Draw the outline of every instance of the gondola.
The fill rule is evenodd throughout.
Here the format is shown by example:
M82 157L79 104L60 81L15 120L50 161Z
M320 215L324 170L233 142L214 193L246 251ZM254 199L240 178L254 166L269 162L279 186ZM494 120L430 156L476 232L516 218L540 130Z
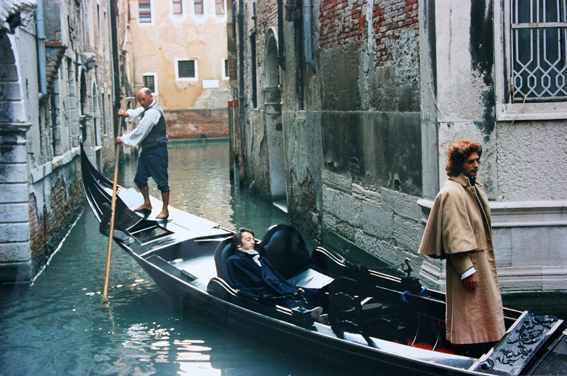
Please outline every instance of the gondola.
M422 288L417 278L412 277L409 263L404 277L396 277L349 262L341 256L321 247L309 252L299 232L291 226L277 225L269 228L259 242L259 246L282 275L302 287L325 287L328 298L328 322L316 322L302 305L292 309L277 305L277 299L265 300L232 288L225 280L222 265L235 250L231 240L233 233L207 220L170 207L170 221L157 221L142 217L130 209L140 204L142 198L135 190L118 187L114 241L134 259L166 293L196 308L221 325L318 364L344 370L350 374L391 375L534 375L567 374L567 332L563 320L550 315L537 315L530 312L505 309L506 335L490 351L478 358L455 355L450 344L445 339L445 295L440 292ZM87 201L100 223L99 231L108 236L112 183L94 168L81 147L82 180ZM157 200L153 207L162 207Z

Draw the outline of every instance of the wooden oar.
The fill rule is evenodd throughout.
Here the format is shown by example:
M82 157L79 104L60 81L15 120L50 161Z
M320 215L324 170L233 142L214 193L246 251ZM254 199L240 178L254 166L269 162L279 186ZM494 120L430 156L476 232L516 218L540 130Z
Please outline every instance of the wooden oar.
M108 296L109 278L110 270L113 239L114 226L115 222L115 213L117 193L118 168L119 164L119 148L120 144L116 144L115 155L115 165L113 183L113 192L111 206L111 210L110 225L108 247L107 256L106 271L104 287L103 294L103 300L106 300Z

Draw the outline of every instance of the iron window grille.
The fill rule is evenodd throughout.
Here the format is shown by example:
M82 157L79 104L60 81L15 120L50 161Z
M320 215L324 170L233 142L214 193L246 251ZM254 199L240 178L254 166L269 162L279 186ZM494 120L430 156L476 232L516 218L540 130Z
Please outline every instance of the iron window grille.
M195 61L193 60L179 60L178 63L178 77L181 78L195 78Z
M512 34L512 82L511 87L514 102L535 101L558 101L567 99L567 83L566 79L567 65L567 49L566 45L567 33L567 17L566 0L512 0L511 28Z
M152 74L152 76L146 75L148 76L143 76L144 86L148 88L153 93L155 93L156 92L155 87L155 78Z

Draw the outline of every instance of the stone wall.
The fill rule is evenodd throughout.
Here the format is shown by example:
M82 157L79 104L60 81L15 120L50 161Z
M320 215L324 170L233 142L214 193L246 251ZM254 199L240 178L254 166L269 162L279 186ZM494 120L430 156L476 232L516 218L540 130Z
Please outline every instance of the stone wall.
M417 2L385 1L365 3L322 1L320 17L321 115L323 162L322 186L323 192L323 240L337 234L393 266L397 266L409 255L417 264L415 252L422 234L421 211L415 200L422 194L421 140L420 135L419 31Z

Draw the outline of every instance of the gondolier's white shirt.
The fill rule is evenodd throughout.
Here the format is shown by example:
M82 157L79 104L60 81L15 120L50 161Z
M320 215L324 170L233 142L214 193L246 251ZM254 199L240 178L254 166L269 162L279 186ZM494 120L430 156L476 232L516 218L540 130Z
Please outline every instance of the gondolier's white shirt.
M144 108L140 107L136 109L128 109L127 112L129 116L125 120L129 122L139 122L139 125L131 132L121 136L121 142L125 145L132 147L137 145L149 134L153 127L153 126L157 124L161 116L159 112L152 108L156 102L154 100L144 115Z

